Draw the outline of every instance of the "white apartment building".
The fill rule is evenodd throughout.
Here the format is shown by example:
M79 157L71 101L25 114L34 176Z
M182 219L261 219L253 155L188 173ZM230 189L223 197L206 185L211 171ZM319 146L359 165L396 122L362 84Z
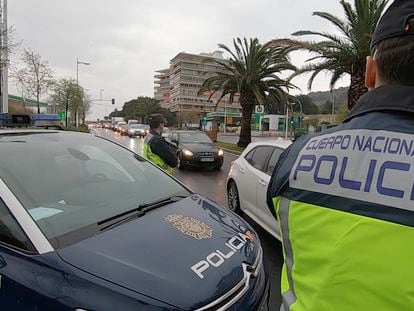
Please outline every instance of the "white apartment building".
M191 54L183 52L177 54L174 58L170 60L170 68L156 71L154 94L155 99L159 100L162 106L167 108L176 113L180 123L191 122L185 119L193 119L192 122L199 120L208 113L214 111L218 112L237 113L241 112L238 96L236 96L233 103L230 103L228 97L223 98L215 111L217 101L221 94L217 93L209 100L209 94L204 94L198 97L198 92L203 82L208 78L225 69L221 65L215 62L215 59L223 59L222 52L216 51L212 53Z

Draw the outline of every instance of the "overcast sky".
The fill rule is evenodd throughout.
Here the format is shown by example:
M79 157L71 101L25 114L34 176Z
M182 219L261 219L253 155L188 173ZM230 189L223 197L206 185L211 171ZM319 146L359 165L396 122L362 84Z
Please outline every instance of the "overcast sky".
M41 55L43 59L48 60L57 77L76 77L76 58L86 62L91 62L91 66L79 66L79 81L88 91L93 98L99 98L99 89L104 89L103 95L105 99L115 98L119 109L123 103L138 96L153 96L155 70L167 68L170 60L181 51L192 53L211 52L217 49L218 42L231 46L233 37L257 37L263 43L274 38L289 36L294 31L301 30L336 31L330 24L317 17L312 16L312 11L327 11L343 18L343 14L338 0L157 0L119 0L115 1L101 0L10 0L8 11L9 26L14 25L16 41L22 41L21 48L29 48ZM113 107L108 103L106 108L95 101L89 119L102 118L104 114L112 111ZM329 78L323 74L315 82L313 90L327 90L329 86ZM307 93L306 77L295 78L294 83L301 88L303 93ZM292 57L294 64L300 66L307 57L303 53ZM10 93L17 93L14 82L10 80ZM19 62L19 51L12 56L12 61ZM347 85L349 79L345 79L336 86Z

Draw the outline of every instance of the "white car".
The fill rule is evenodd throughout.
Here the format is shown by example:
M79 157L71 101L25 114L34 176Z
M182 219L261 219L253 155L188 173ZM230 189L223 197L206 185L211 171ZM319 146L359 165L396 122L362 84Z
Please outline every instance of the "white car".
M168 127L164 127L162 134L162 137L167 138L170 134L170 129Z
M231 210L237 213L244 213L272 235L280 240L280 233L278 224L268 208L266 201L268 185L274 168L282 152L293 142L281 139L275 139L273 140L250 143L237 160L233 161L227 180L227 189L228 205Z
M141 137L141 138L146 136L147 132L147 125L141 124L131 124L130 126L129 124L128 135L130 137L134 137L138 136Z

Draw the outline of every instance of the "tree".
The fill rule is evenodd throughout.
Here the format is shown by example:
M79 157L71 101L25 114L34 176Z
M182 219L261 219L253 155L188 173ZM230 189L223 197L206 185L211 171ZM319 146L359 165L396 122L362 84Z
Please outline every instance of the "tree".
M303 109L303 113L306 114L312 115L315 114L319 114L319 109L317 105L313 103L312 99L309 96L305 95L300 95L296 97L298 101L300 101L302 105ZM300 107L297 105L295 105L294 108L295 111L300 111Z
M266 100L266 104L264 106L265 113L268 114L283 115L285 111L286 104L286 100L282 101L276 100L272 97L271 96L267 96Z
M331 114L332 112L333 102L329 100L326 100L324 104L321 106L320 111L321 114ZM337 107L334 107L334 112L335 112Z
M147 97L138 97L137 99L138 103L137 110L137 114L142 117L143 117L144 121L146 121L147 117L151 115L151 114L158 113L161 111L161 107L157 101L153 98Z
M85 124L86 117L90 109L92 101L91 97L82 90L82 104L80 108L80 116L82 120L82 124Z
M177 119L175 114L168 109L166 108L160 108L162 109L158 112L164 115L167 121L168 125L168 126L172 126L176 124L177 124Z
M50 102L57 110L61 111L65 111L66 118L65 121L65 126L68 126L68 122L69 114L70 112L70 117L74 120L75 113L80 107L83 100L83 91L81 86L79 86L73 78L68 79L64 78L55 83L54 85L52 93L50 97Z
M137 109L137 107L139 104L137 99L132 99L132 100L125 102L122 109L123 116L128 120L131 119L140 119L140 116L138 116Z
M299 31L292 34L294 36L318 36L324 39L321 41L306 41L287 39L280 39L271 41L276 45L284 44L291 47L293 51L301 49L309 51L312 55L307 61L308 63L298 70L294 75L298 75L303 73L312 72L308 85L310 91L314 80L317 75L325 70L331 73L330 88L333 89L337 81L345 75L350 75L351 79L350 87L348 91L348 106L350 110L362 95L367 92L364 81L366 56L370 55L370 43L377 24L389 0L354 0L354 6L344 0L341 0L340 3L344 11L346 19L344 20L329 13L325 12L315 12L312 14L328 21L334 25L339 31L340 35L323 32L313 31Z
M238 38L233 40L235 52L223 44L219 44L219 47L227 52L232 56L227 60L214 60L224 68L224 70L216 73L216 75L205 80L199 91L199 95L210 91L210 99L217 92L221 92L218 102L224 97L228 95L231 103L237 93L240 95L240 103L242 110L241 130L238 145L245 148L251 141L251 119L254 108L256 104L265 105L267 96L269 96L279 102L284 102L288 96L287 91L294 86L289 82L277 76L283 71L296 69L290 62L285 48L277 46L270 46L269 44L261 45L257 38L248 40Z
M147 117L152 114L160 112L162 108L154 98L140 96L135 99L129 101L125 103L122 110L126 119L139 119L143 122L145 122Z
M115 110L109 114L109 117L124 117L124 112L121 110L120 112L116 107Z
M346 104L343 104L338 107L336 115L335 120L337 124L341 123L348 117L350 112Z
M304 119L303 122L304 125L310 125L314 127L315 128L317 127L319 123L319 119L317 118L310 118L308 119Z
M9 65L9 58L4 58L4 56L7 56L12 53L19 47L20 43L21 42L15 42L14 38L15 30L13 27L9 27L8 29L0 31L0 36L4 41L0 48L0 67L2 68Z
M37 113L40 113L40 97L48 92L48 91L52 86L54 82L53 77L53 72L49 66L48 61L42 61L41 56L37 54L30 50L24 50L21 59L26 67L17 71L15 75L16 80L27 90L28 94L36 98L37 106Z

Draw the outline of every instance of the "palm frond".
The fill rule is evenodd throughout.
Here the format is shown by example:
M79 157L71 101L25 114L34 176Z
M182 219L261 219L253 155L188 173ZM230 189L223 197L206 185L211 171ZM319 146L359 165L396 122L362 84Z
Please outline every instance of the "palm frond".
M348 36L349 36L349 27L346 23L346 22L335 16L329 13L325 12L313 12L313 16L317 16L326 20L330 22L336 26L342 33L343 35Z
M353 4L346 0L339 0L340 4L344 13L344 18L338 17L330 13L317 11L313 13L313 16L319 17L332 24L339 30L339 34L308 30L301 30L291 34L296 37L316 36L322 39L318 41L285 38L272 40L268 44L273 47L282 47L287 49L288 53L299 50L304 50L310 52L310 56L306 61L305 65L295 71L288 79L289 82L295 77L301 74L308 73L312 73L308 82L308 87L311 88L314 80L321 72L327 72L331 73L330 82L330 88L334 87L335 83L345 74L355 75L363 72L365 64L365 59L370 53L370 42L376 26L389 0L353 0Z

